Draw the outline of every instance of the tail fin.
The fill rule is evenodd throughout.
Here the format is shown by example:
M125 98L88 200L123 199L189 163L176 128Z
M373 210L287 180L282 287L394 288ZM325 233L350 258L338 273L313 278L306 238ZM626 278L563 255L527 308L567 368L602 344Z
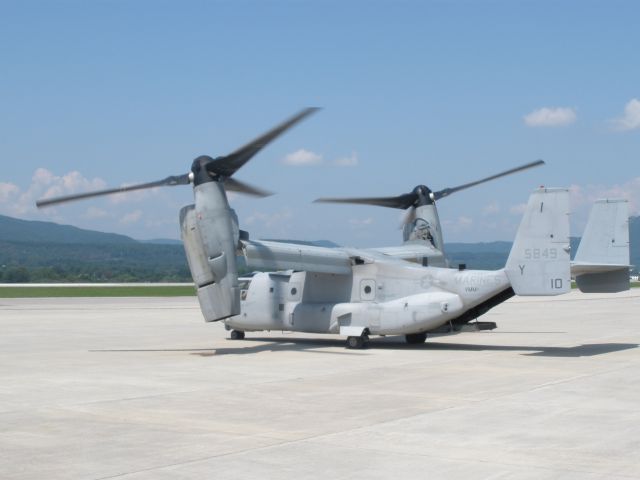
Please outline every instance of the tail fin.
M531 194L507 262L505 270L513 289L517 295L557 295L568 292L571 288L570 273L569 222L569 190L556 188L540 188Z
M590 214L585 231L579 245L571 270L581 291L591 293L614 292L629 290L629 271L630 267L628 201L623 199L603 199L595 202Z

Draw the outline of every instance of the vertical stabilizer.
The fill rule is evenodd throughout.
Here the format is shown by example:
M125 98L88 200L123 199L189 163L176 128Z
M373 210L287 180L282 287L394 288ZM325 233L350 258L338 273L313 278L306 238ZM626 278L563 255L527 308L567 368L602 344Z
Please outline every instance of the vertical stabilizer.
M630 286L629 281L630 256L629 247L629 232L628 201L623 199L602 199L595 202L593 206L583 235L578 248L571 270L576 279L577 285L581 291L589 293L616 292L628 290Z
M596 264L629 266L630 259L629 250L629 234L628 201L623 199L602 199L595 202L593 206L583 235L574 260L576 264Z
M570 273L569 220L569 190L556 188L540 188L531 194L506 265L505 270L513 289L517 295L557 295L568 292L571 288Z

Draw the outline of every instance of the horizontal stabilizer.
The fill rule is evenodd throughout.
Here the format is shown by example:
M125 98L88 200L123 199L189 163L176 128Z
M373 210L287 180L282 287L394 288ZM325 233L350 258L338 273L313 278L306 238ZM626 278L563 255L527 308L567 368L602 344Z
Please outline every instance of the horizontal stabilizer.
M576 283L581 292L588 293L612 293L626 291L630 289L630 279L629 270L626 266L625 268L616 270L599 273L587 273L576 276Z

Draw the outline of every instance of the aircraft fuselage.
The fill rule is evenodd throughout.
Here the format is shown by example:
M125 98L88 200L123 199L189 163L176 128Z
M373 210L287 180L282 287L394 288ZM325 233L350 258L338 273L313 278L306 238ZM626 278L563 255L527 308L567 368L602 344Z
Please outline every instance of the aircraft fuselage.
M256 274L242 295L241 314L225 320L226 327L241 330L284 330L315 333L340 333L349 328L365 329L372 335L402 334L424 332L437 328L509 288L509 281L504 271L455 270L435 267L403 266L392 263L376 262L352 267L352 275L343 275L293 271Z

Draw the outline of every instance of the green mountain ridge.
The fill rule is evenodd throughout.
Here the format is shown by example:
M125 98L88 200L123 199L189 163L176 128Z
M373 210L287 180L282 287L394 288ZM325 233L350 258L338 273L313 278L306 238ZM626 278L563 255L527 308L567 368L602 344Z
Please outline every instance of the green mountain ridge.
M177 239L160 238L144 240L138 240L125 235L85 229L69 225L59 224L52 222L26 220L0 215L0 241L19 242L38 242L72 244L120 244L143 243L165 245L182 245L181 241Z
M162 239L150 241L138 241L128 236L82 229L76 227L48 222L22 220L0 215L0 282L66 282L191 281L183 246L179 241ZM464 263L470 269L496 269L504 267L512 242L497 241L477 243L449 243L444 246L452 266ZM637 275L640 262L640 217L630 217L631 262ZM335 243L325 240L313 241L297 241L297 243L329 247L336 247ZM579 239L571 238L572 252L576 252Z
M127 236L84 229L50 222L23 220L0 215L0 283L55 282L134 282L138 281L159 282L190 282L191 278L181 242L161 239L148 242L139 241Z
M52 222L25 220L0 215L0 241L19 242L32 242L79 244L115 244L138 243L133 238L123 235L111 233L107 233L83 229L68 225L63 225Z

